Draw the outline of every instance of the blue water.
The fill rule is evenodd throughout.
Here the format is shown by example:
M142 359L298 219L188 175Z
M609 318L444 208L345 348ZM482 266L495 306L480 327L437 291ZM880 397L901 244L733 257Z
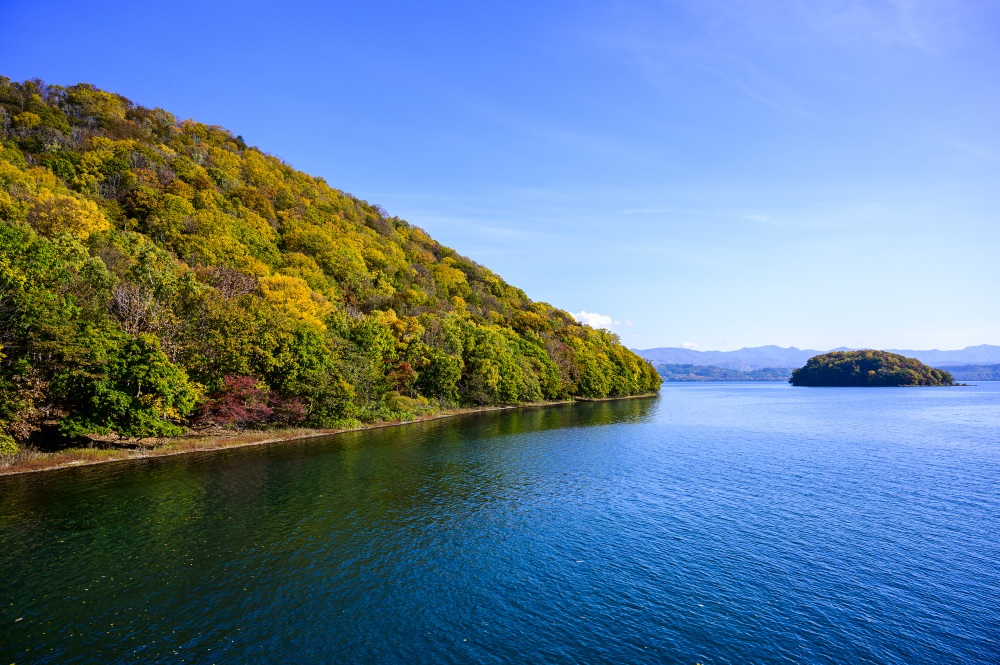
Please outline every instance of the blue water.
M657 399L583 404L471 416L308 441L0 479L0 660L5 663L272 663L276 662L467 663L1000 663L1000 383L965 388L809 389L777 384L668 384Z

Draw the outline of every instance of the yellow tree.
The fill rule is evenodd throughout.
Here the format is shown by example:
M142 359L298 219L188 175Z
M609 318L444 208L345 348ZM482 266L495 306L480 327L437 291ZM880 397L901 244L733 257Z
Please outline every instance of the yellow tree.
M64 233L69 233L83 241L93 233L103 231L109 228L109 223L94 201L78 199L72 196L54 193L45 188L41 188L35 198L34 204L29 214L29 223L44 236L52 237Z
M322 319L332 309L326 299L311 290L306 282L300 278L284 275L271 276L260 280L260 287L266 302L275 309L286 314L292 318L325 329Z

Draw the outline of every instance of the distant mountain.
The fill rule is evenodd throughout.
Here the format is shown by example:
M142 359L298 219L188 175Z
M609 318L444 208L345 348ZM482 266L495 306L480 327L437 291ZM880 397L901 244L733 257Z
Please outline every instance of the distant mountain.
M633 351L655 364L687 364L699 366L713 366L744 371L766 368L794 368L803 366L809 358L826 352L817 350L778 347L773 344L759 347L748 347L733 351L698 351L684 348L664 347ZM933 367L945 367L956 365L1000 363L1000 346L986 344L953 351L929 350L887 350L908 357L915 358ZM851 350L844 346L829 351Z
M938 367L946 367L952 365L983 364L995 364L1000 363L1000 346L983 344L976 346L971 346L961 350L927 350L923 351L901 350L886 350L899 354L916 358L927 364Z
M657 370L666 382L697 382L720 381L788 381L792 373L792 368L768 368L746 371L709 366L685 364L658 364Z
M952 374L953 378L960 381L1000 381L1000 364L971 364L969 365L950 365L946 367L947 371Z
M633 350L639 355L656 364L711 366L742 371L776 367L793 368L802 366L810 358L823 352L816 350L801 350L797 348L784 348L773 345L759 347L745 348L735 351L699 351L682 348L657 348L645 350Z

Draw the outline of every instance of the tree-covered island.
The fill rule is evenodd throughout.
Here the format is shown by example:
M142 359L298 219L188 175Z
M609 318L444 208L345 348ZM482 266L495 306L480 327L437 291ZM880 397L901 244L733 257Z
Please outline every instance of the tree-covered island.
M579 324L567 312L533 300L486 268L431 239L423 230L247 144L225 129L175 117L86 84L62 87L35 80L18 83L0 76L0 448L9 452L34 437L170 437L192 428L342 427L354 423L398 420L442 408L635 395L655 391L662 380L650 364L621 345L616 335Z
M793 371L789 382L796 386L939 386L954 385L952 376L946 371L930 367L916 359L889 352L873 350L831 352L810 358L804 366Z

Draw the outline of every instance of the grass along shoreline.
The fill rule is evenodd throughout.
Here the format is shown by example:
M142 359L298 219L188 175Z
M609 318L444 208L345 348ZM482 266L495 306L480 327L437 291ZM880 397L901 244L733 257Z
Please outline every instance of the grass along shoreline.
M124 443L120 445L76 447L50 452L27 448L0 460L0 477L107 463L262 445L333 435L342 433L402 425L475 413L531 408L538 408L582 402L610 401L654 397L659 393L603 398L580 398L508 405L458 408L422 415L406 420L365 423L355 427L332 429L300 428L235 432L230 434L192 435L157 440L145 445Z

